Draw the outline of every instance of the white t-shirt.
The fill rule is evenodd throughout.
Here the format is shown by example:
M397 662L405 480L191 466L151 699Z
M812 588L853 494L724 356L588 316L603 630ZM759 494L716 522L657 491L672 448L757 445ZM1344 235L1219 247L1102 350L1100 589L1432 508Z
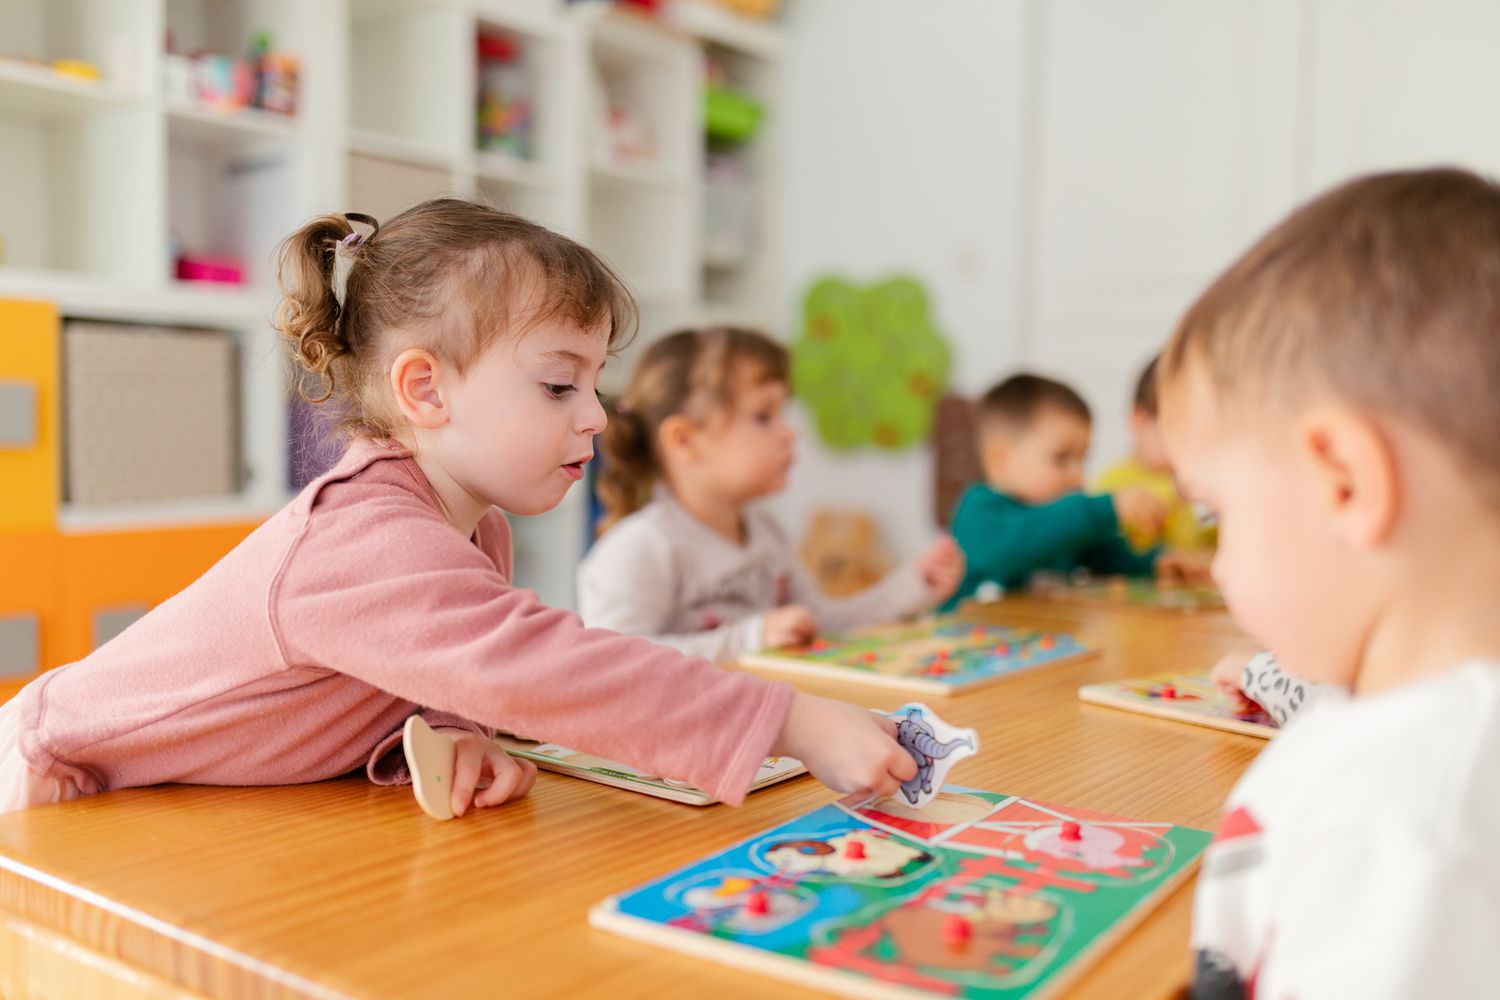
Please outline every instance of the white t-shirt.
M1218 836L1205 855L1196 897L1192 939L1197 958L1193 998L1263 997L1282 1000L1478 997L1500 994L1495 964L1500 955L1500 779L1500 663L1477 661L1387 692L1357 699L1331 690L1271 741L1231 793Z
M765 511L749 510L744 515L745 540L742 545L725 538L689 514L665 488L658 487L650 504L621 520L598 540L581 564L577 576L579 612L587 625L646 637L687 654L728 661L761 648L764 613L782 605L801 604L812 610L821 632L892 620L931 608L936 602L914 564L902 566L868 589L841 601L826 597L799 563L781 526Z

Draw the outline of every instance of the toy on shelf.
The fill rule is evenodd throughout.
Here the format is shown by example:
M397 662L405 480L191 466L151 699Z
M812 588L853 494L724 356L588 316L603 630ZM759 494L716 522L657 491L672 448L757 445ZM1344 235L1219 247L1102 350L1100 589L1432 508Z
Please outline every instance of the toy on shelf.
M248 54L244 56L206 52L179 53L174 38L169 31L163 61L162 88L168 99L179 103L196 104L208 110L225 114L248 108L289 116L296 115L300 88L299 61L295 55L273 51L270 35L263 32L254 36Z
M762 104L746 95L723 85L708 83L704 91L704 123L707 136L714 141L741 143L752 139L758 127L763 113Z
M244 268L242 262L234 258L203 255L182 255L177 258L175 264L175 275L179 280L225 284L242 284L244 280Z
M61 58L53 60L37 59L0 53L0 65L8 65L22 68L27 73L45 74L84 84L97 84L103 81L104 73L97 65L86 60L74 58Z
M703 189L703 261L710 267L733 267L744 263L750 255L752 237L753 198L745 168L738 157L721 154L710 154L706 161Z
M478 71L477 147L480 151L501 152L523 159L532 158L533 104L529 74L520 57L520 48L511 38L501 35L481 35L475 40Z
M650 163L656 159L656 148L649 128L643 117L631 106L618 102L610 102L607 107L600 137L599 155L604 163L610 165L630 165Z

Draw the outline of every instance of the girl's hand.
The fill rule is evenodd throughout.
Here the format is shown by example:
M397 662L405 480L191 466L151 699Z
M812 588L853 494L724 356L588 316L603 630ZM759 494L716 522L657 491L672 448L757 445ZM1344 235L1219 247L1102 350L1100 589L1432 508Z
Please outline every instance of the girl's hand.
M816 637L817 623L812 613L806 606L788 605L771 610L764 615L762 630L762 643L765 648L806 645Z
M884 796L894 794L902 782L916 776L916 761L896 740L896 725L893 720L850 704L799 692L794 697L772 754L791 756L801 761L813 775L830 788L839 792L869 792Z
M533 786L536 775L536 765L530 761L512 757L493 742L472 731L446 728L438 730L452 736L456 749L450 801L454 817L462 816L472 804L481 808L500 805L525 796Z
M939 601L946 599L957 589L963 577L965 566L964 554L952 537L945 534L938 537L917 560L917 567L934 598Z

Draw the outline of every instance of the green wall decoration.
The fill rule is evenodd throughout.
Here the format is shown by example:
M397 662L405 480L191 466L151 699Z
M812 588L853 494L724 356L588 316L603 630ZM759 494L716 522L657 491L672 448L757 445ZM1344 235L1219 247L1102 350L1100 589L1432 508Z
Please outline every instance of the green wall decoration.
M791 347L793 387L799 398L812 410L820 437L833 449L849 450L868 445L898 451L923 441L931 430L936 405L946 387L950 363L949 347L930 319L926 289L912 277L896 276L865 288L835 277L822 278L810 287L804 299L802 329Z

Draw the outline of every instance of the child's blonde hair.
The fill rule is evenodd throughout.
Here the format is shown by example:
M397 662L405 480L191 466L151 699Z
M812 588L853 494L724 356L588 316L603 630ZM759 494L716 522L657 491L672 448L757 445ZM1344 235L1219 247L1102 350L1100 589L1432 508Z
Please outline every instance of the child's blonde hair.
M278 249L277 272L282 295L276 325L285 336L294 359L324 383L324 393L312 402L332 399L341 416L340 429L353 436L391 437L399 419L386 386L387 367L402 350L418 346L463 372L498 335L554 319L564 319L588 331L606 325L609 348L616 349L633 331L636 312L630 293L609 266L585 246L520 217L459 199L436 199L416 205L381 225L368 216L331 214L313 219L284 241ZM358 234L350 220L373 227L369 235Z
M656 442L660 425L672 415L683 414L701 426L734 408L734 381L743 364L751 364L758 382L789 382L789 359L785 347L761 333L740 328L718 327L673 333L654 342L638 362L626 390L613 406L601 443L604 462L598 480L598 493L607 513L601 531L645 505L662 470Z
M1348 402L1409 421L1446 445L1493 490L1500 493L1500 195L1498 185L1468 171L1448 168L1372 175L1348 182L1300 208L1264 237L1210 286L1185 314L1160 360L1160 384L1169 393L1189 365L1206 372L1222 406L1252 401L1261 409L1288 408L1319 391L1330 391Z

